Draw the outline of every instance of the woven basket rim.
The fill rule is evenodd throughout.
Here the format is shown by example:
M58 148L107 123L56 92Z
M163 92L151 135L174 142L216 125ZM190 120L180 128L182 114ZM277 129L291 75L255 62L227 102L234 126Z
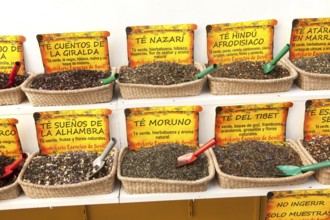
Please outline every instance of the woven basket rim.
M228 82L237 83L246 83L265 84L270 84L283 82L292 80L292 81L298 77L298 74L296 70L290 66L285 64L285 62L281 60L278 63L287 69L290 73L290 75L282 78L274 79L262 79L258 80L254 79L242 79L219 77L214 77L210 75L212 74L208 74L207 77L210 81Z
M4 191L9 190L12 188L16 188L18 185L19 187L18 178L11 184L0 188L0 193L1 195Z
M312 176L314 173L314 171L309 171L304 173L300 175L297 175L285 177L276 177L278 178L272 177L261 178L247 177L242 177L230 175L223 172L221 170L218 163L214 152L212 148L211 151L211 155L215 166L214 166L216 171L219 175L228 179L241 181L260 183L266 183L270 182L275 183L287 183L288 181L293 182L291 181L299 180ZM296 144L291 140L287 140L287 141L292 148L297 151L297 152L300 156L304 165L305 165L309 164L307 159L298 148Z
M71 184L59 185L43 185L31 183L23 181L23 176L29 164L33 158L39 154L39 152L36 152L32 154L30 158L26 161L20 174L18 177L18 182L21 186L34 188L46 190L59 189L68 189L80 187L86 187L92 185L101 183L110 179L115 178L118 160L118 151L117 147L112 149L115 150L114 160L109 174L103 177L92 180Z
M317 78L326 78L326 79L330 78L330 73L316 73L308 72L304 70L301 69L292 63L290 59L286 58L285 61L289 63L288 64L294 68L298 73L298 75L300 74L306 76Z
M122 181L133 182L141 182L166 184L181 185L188 185L186 184L193 185L199 185L211 181L215 175L214 164L213 164L211 156L208 150L206 151L205 152L208 159L208 169L209 175L200 179L192 181L184 180L185 181L175 180L171 180L152 178L142 178L126 177L121 175L121 162L123 158L123 157L128 150L128 146L121 148L121 150L119 156L119 161L117 171L117 178Z
M110 89L114 84L115 83L114 81L109 84L99 86L95 87L79 89L71 90L45 90L33 89L29 87L32 82L32 80L43 75L44 73L37 73L39 74L34 74L22 83L22 90L25 92L31 93L46 94L72 94L89 92L93 92L97 91L102 90L109 87Z

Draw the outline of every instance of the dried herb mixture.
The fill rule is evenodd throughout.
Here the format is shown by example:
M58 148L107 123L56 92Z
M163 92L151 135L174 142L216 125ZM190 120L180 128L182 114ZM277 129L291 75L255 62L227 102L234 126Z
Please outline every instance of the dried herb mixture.
M41 155L34 157L28 166L23 176L23 181L43 185L60 185L77 183L87 181L89 180L89 176L95 172L92 164L95 159L100 155L98 153L92 152L81 151L73 152L70 151L56 155ZM113 150L106 158L104 167L90 179L95 179L103 177L109 174L110 170L112 169L113 159Z
M267 142L255 141L242 141L235 143L231 144L225 147L217 147L213 148L221 171L227 174L235 176L246 177L275 177L276 174L284 174L280 170L275 167L278 165L290 165L301 166L302 164L301 160L297 152L290 147L280 146L275 145Z
M0 73L0 90L4 88L7 84L9 79L10 74L2 73ZM17 75L16 77L16 81L13 85L12 87L16 87L22 84L28 77L27 75Z
M305 148L317 162L321 162L323 161L330 160L330 136L315 136L310 139L311 140L306 141L306 140L303 141L303 145Z
M274 79L283 78L291 75L290 74L290 73L287 69L280 65L276 65L273 71L267 74L264 73L262 68L267 63L263 62L242 61L238 61L238 62L229 63L229 64L218 65L218 69L209 74L214 77L232 78L241 79L254 79L259 80Z
M321 54L321 55L309 57L302 57L291 61L297 66L297 67L308 72L326 74L330 74L330 54Z
M193 64L185 65L176 63L160 62L153 62L155 63L146 64L133 68L125 67L121 68L121 73L119 78L119 82L124 83L144 84L159 85L170 85L193 81L195 75L200 72Z
M97 87L103 85L100 80L111 76L111 71L107 71L83 70L72 70L70 71L59 72L48 74L43 74L33 79L30 85L30 88L44 90L72 90L88 88Z
M183 145L173 144L163 144L134 151L132 150L127 152L124 157L121 166L121 174L126 177L145 178L165 179L170 180L185 180L192 181L204 178L204 177L208 176L208 160L205 154L200 155L196 161L192 164L178 168L175 167L178 165L177 158L182 155L194 151L195 149L191 147Z

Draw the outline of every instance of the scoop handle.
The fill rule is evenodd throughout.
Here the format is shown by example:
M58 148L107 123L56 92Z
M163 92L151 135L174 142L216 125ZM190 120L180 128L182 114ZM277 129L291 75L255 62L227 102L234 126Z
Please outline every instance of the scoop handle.
M5 167L5 173L9 172L16 169L28 156L28 154L26 153L22 153L13 163Z
M213 64L211 65L205 69L201 72L199 73L195 76L195 80L201 79L202 78L213 71L217 69L217 64Z
M270 63L274 65L289 51L290 47L289 43L288 45L287 43L281 50L274 58Z
M17 60L14 64L14 65L9 76L9 78L6 86L4 87L7 88L11 88L16 81L16 77L21 65L22 64L18 61Z
M330 167L330 160L326 160L326 161L321 162L313 164L312 164L305 166L301 167L301 170L304 172L320 169L328 167Z
M101 79L102 84L108 84L112 82L113 81L114 81L119 78L119 74L117 73L116 73L111 76L107 78L103 79Z
M100 157L100 160L103 161L107 156L114 146L116 144L117 140L113 137L106 147L102 153Z
M193 154L196 156L200 155L202 153L214 145L215 145L216 141L215 138L213 138L211 139L203 145L203 146L196 150Z

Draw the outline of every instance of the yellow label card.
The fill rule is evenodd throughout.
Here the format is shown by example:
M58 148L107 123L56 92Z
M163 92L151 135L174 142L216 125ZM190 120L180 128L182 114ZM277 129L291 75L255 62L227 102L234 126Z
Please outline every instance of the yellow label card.
M328 136L330 135L330 100L328 99L319 99L317 100L307 100L305 106L306 106L305 111L304 132L304 139L307 140L311 139L312 137L317 135Z
M269 220L330 220L330 189L320 189L318 190L310 190L288 191L269 192L267 195L268 199L266 209L266 219Z
M294 19L292 23L292 29L290 43L291 47L290 50L290 54L289 58L292 60L302 57L307 57L316 56L322 54L330 54L330 18L307 18L305 19Z
M183 24L179 25L166 25L144 26L132 26L126 28L127 38L127 45L129 65L131 68L149 63L157 62L158 61L185 64L193 64L194 60L193 51L194 53L194 30L197 29L197 25L193 24Z
M108 46L107 38L111 34L106 31L100 31L98 32L85 32L67 33L45 34L39 34L37 37L44 67L46 73L51 73L72 70L96 70L105 71L110 69Z
M25 42L25 37L23 36L17 35L19 36L0 36L0 72L10 74L12 69L14 65L17 61L21 63L20 68L17 73L17 74L22 75L25 73L24 56L23 45L24 40Z
M285 141L286 121L288 112L288 108L292 106L291 102L286 103L262 104L255 105L235 106L217 107L216 112L215 133L217 146L225 146L231 143L247 140L253 140L269 142L276 144L281 144Z
M149 147L162 144L174 143L194 147L198 147L198 133L199 113L203 108L199 106L177 106L175 107L157 107L133 108L125 109L128 144L131 150L137 150L143 147Z
M9 118L11 119L0 119L0 154L3 154L10 157L17 157L22 154L21 147L21 146L16 125L18 123L17 119Z
M274 26L278 23L273 19L271 20L266 20L243 22L219 24L207 25L206 29L207 31L207 46L208 64L223 64L241 61L268 61L272 59L273 55Z
M77 150L92 151L101 153L110 140L109 118L108 115L111 114L111 110L107 109L95 109L93 110L71 110L47 112L38 112L34 113L38 141L41 154L56 154L69 151L79 151Z

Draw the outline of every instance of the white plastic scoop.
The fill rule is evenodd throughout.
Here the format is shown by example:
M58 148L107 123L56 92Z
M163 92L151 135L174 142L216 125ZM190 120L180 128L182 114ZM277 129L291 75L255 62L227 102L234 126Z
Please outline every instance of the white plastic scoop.
M92 174L87 176L87 179L90 179L92 177L102 169L105 164L105 159L115 145L117 141L115 138L111 138L111 140L106 147L100 156L95 159L92 164L93 168L93 170Z

